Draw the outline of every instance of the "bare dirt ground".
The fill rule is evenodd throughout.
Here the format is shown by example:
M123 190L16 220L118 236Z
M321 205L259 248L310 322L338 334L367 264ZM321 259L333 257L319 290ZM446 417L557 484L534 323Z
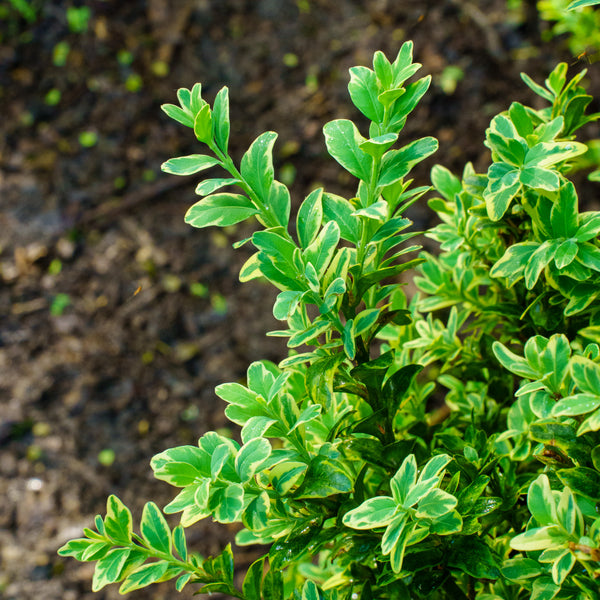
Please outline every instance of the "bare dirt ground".
M441 149L434 160L459 172L467 160L485 166L484 131L490 118L514 100L535 101L518 76L522 69L541 81L558 60L575 61L558 41L542 44L535 9L518 20L508 18L503 0L396 2L389 0L129 0L93 0L87 31L71 32L66 19L67 2L30 0L37 13L32 23L7 8L0 22L0 324L0 595L8 600L106 600L118 597L116 586L91 594L92 565L58 558L56 549L104 511L106 496L115 492L139 518L144 501L153 500L162 506L174 495L168 485L153 480L148 460L170 446L193 443L206 431L229 427L213 390L218 383L243 379L247 365L260 357L277 361L285 356L285 346L263 334L275 326L270 313L275 292L258 284L240 286L236 276L247 252L230 248L241 232L194 231L182 221L198 180L162 175L159 164L170 157L199 151L188 130L165 118L159 104L174 101L176 89L200 82L209 101L223 84L230 86L233 155L239 157L258 134L270 128L280 133L275 156L280 178L292 179L296 203L318 183L340 193L351 194L353 183L326 157L321 128L330 118L357 117L347 98L348 67L369 63L378 48L393 58L404 39L414 39L416 57L433 76L433 87L402 133L405 143L424 134L439 137ZM202 522L189 532L190 545L204 554L218 553L233 533L225 528ZM131 598L156 600L176 596L171 583L132 593ZM455 91L444 89L442 75L450 65L465 72ZM424 204L412 214L418 228L425 227L431 215ZM431 161L416 176L425 185ZM598 92L597 65L590 65Z

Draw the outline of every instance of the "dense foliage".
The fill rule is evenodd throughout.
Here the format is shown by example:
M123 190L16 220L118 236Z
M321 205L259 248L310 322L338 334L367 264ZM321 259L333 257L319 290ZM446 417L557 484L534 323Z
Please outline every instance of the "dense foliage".
M349 91L353 103L371 123L365 138L351 120L334 120L323 127L328 154L359 181L355 197L347 199L317 188L304 199L292 223L289 190L274 178L272 150L277 134L267 131L254 141L237 166L228 153L229 125L228 90L223 87L211 106L202 98L200 85L178 91L179 104L162 107L170 117L190 128L210 153L173 158L162 165L165 172L185 176L219 166L227 175L203 180L195 190L202 198L188 210L186 221L195 227L230 226L254 217L262 227L235 245L251 244L255 251L240 272L241 280L264 279L280 290L272 313L285 325L269 335L287 337L290 354L278 365L259 360L250 365L245 383L224 383L216 388L229 419L241 427L241 443L210 431L195 445L168 449L151 459L155 476L179 489L163 513L181 513L181 523L171 531L159 507L149 501L143 512L139 535L134 533L129 509L111 495L105 517L97 516L95 529L61 547L60 554L96 563L93 589L118 581L123 593L175 577L178 591L188 583L246 600L300 598L304 600L357 598L600 599L600 212L579 212L577 191L568 177L588 149L574 138L577 130L600 115L585 115L591 99L582 86L584 71L568 81L566 64L558 65L542 86L524 75L524 82L549 105L540 111L516 102L492 120L485 141L493 160L486 174L467 165L460 179L439 165L431 170L436 197L428 202L443 222L425 234L440 243L440 254L415 254L421 247L406 244L416 236L403 212L432 188L411 186L410 170L438 149L435 138L423 137L395 148L407 118L429 87L429 76L407 83L421 67L412 61L412 43L406 42L392 63L380 51L374 55L373 68L352 67ZM237 545L268 544L268 553L251 565L239 590L235 585L231 547L212 559L188 551L185 529L208 516L221 523L241 523ZM397 277L416 267L419 292L409 302Z

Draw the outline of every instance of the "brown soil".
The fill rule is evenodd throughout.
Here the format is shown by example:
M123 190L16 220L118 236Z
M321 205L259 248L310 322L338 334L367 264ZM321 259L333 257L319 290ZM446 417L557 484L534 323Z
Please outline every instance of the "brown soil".
M288 177L296 171L293 187L296 202L318 182L337 192L351 194L353 183L325 153L321 127L333 117L357 118L346 93L348 67L368 63L377 48L393 57L404 39L414 39L416 57L435 78L431 90L404 130L404 140L435 134L442 147L435 160L457 171L469 160L482 167L487 159L481 142L490 117L514 99L534 101L518 76L523 69L540 81L558 60L574 61L557 41L542 45L534 12L521 24L507 20L504 0L396 2L389 0L129 0L89 0L92 16L86 33L69 32L65 16L66 2L29 0L38 10L36 22L28 23L11 10L0 23L0 100L2 108L0 157L0 597L10 600L117 599L117 585L91 594L92 565L58 558L56 549L104 511L106 497L113 492L131 507L137 520L147 499L165 505L174 490L152 478L149 459L167 447L195 442L206 431L229 427L213 390L218 383L243 379L247 364L262 357L277 361L285 356L285 346L263 334L276 326L270 316L274 291L259 284L240 285L236 275L248 252L230 248L243 232L194 230L182 222L198 179L162 175L159 164L170 157L199 151L189 131L171 121L159 110L160 103L175 102L175 89L200 81L209 101L223 84L230 86L233 156L240 157L253 138L268 128L279 132L275 163ZM204 554L217 553L232 535L226 528L203 522L189 531L190 546ZM448 65L460 66L466 75L453 94L443 92L439 77ZM171 582L133 593L132 598L157 600L177 595ZM64 67L53 63L58 42L68 42L70 50ZM425 204L412 213L417 225L424 228L430 216ZM426 184L431 161L417 172L418 183ZM89 148L79 142L83 131L98 137ZM58 89L61 101L54 105L46 100L49 91ZM100 464L113 451L114 463Z

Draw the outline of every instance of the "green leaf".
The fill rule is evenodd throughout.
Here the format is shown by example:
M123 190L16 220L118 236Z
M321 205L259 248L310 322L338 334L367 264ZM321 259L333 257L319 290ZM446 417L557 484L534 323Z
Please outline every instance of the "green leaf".
M532 80L528 75L523 72L520 74L522 79L530 89L543 98L552 104L554 99L554 95L546 89Z
M585 414L591 412L600 407L600 395L589 393L582 393L566 397L559 400L554 406L551 413L555 416L573 416Z
M343 524L354 529L372 529L389 525L396 515L399 506L393 498L384 496L370 498L357 507L346 513L343 517Z
M553 204L550 217L553 235L558 238L570 238L576 235L578 228L578 200L576 191L574 185L570 182L560 188L559 197Z
M166 574L169 567L169 563L163 560L146 564L138 568L126 577L119 589L119 594L126 594L130 592L147 586L158 581Z
M556 241L545 241L532 253L524 270L524 275L526 288L530 290L534 287L541 273L544 269L554 258L557 250L558 244Z
M273 146L277 137L277 133L268 131L262 134L253 142L248 150L242 158L240 170L243 178L256 194L262 202L267 202L269 196L269 192L274 179L274 172L272 156L272 152Z
M531 166L522 169L519 176L519 180L522 184L535 189L541 189L551 191L555 191L559 189L561 181L557 173L551 170L535 166Z
M182 525L177 525L174 529L172 533L172 538L173 546L175 550L183 561L187 561L187 547L186 540L185 531Z
M431 533L439 535L449 535L460 532L463 527L463 521L461 515L455 510L454 510L443 515L432 522L429 529Z
M446 200L453 201L456 194L460 193L462 189L462 184L460 180L447 169L440 165L435 165L431 171L431 180L435 188Z
M323 188L318 188L310 193L303 201L298 212L297 219L297 232L301 247L304 248L308 247L318 234L323 218Z
M264 564L267 556L265 555L252 563L248 569L242 585L242 591L243 595L246 600L262 600L261 591L261 583L263 578Z
M415 527L415 523L407 524L407 519L405 514L399 514L388 527L382 539L382 550L385 554L390 552L390 562L393 570L397 573L401 571L406 547L411 534Z
M161 170L167 173L182 176L194 174L214 166L222 164L217 158L205 155L194 154L185 156L173 158L165 162L161 166Z
M557 525L550 525L542 527L534 528L527 531L514 537L510 541L510 547L516 550L525 551L530 551L543 550L547 548L559 545L568 541L568 535L564 533Z
M560 590L560 586L555 585L550 577L538 577L533 583L531 597L530 595L530 600L551 600L557 595Z
M529 510L540 526L553 525L557 522L556 507L549 481L547 475L542 474L530 484L527 497L527 501Z
M575 356L570 360L571 373L577 385L581 391L596 395L600 395L600 365L587 358L580 356Z
M72 557L80 561L87 560L83 558L86 551L90 548L104 547L108 548L109 546L107 542L86 538L78 538L69 541L58 549L57 553L61 556ZM94 560L93 558L88 560Z
M212 179L207 179L198 184L195 190L195 194L202 196L206 196L223 187L240 183L240 179L230 178L210 178Z
M497 563L488 545L480 538L476 536L459 536L452 542L450 555L448 559L448 565L457 568L471 576L481 580L494 580L498 578L500 574Z
M409 490L413 487L416 482L417 476L417 466L414 454L410 454L404 459L402 464L396 473L390 481L391 490L396 503L407 508L411 505L405 505L405 500Z
M270 443L265 438L256 437L243 445L237 455L235 461L235 467L242 483L247 483L270 455L272 449Z
M432 489L419 501L416 514L416 518L423 518L436 519L446 514L454 509L457 504L457 499L453 496L442 490L438 489Z
M267 204L271 209L275 215L278 223L286 229L288 225L291 207L291 202L289 190L284 184L278 181L274 181L270 189L267 201Z
M323 129L327 148L330 155L349 172L356 177L364 181L369 181L371 173L372 158L360 149L360 144L367 140L361 136L353 122L345 119L341 119L328 122Z
M568 158L572 158L587 151L587 146L581 143L569 141L570 142L545 142L539 143L529 149L526 156L524 166L529 167L534 166L543 168L551 166Z
M552 564L552 576L554 583L560 586L569 574L576 562L576 557L570 550L566 549L562 553Z
M302 600L321 600L322 597L316 584L312 580L307 580L304 584L302 591Z
M223 87L217 94L213 106L213 119L212 121L214 138L222 152L227 154L230 129L229 104L228 87Z
M539 563L535 560L521 556L516 557L511 559L505 560L500 569L503 576L510 581L521 581L525 579L530 579L539 576L542 572L542 570Z
M120 579L126 562L131 551L131 548L113 548L103 557L96 563L92 584L92 589L94 592L98 591L108 584L116 582Z
M111 495L107 500L107 512L104 521L104 526L106 535L116 542L126 544L130 542L132 537L132 516L130 510L115 495Z
M379 200L366 207L354 211L353 216L360 217L364 217L378 221L383 222L388 219L389 208L387 202L384 200Z
M181 108L175 105L171 104L162 104L161 108L169 117L177 121L185 126L193 128L194 122L193 116Z
M438 143L436 139L432 137L425 137L414 141L398 150L392 150L388 152L383 156L378 183L379 186L385 186L390 185L400 180L406 176L414 166L438 150Z
M295 497L299 499L306 498L325 498L332 495L350 492L353 488L353 481L348 474L345 469L342 462L328 456L318 455L312 459L302 484L295 493Z
M517 280L521 278L524 270L528 263L531 256L540 245L536 242L522 242L513 245L508 248L504 254L491 268L490 273L490 277L507 277L509 280L509 286L512 286Z
M398 137L398 134L388 133L368 140L364 142L360 145L360 149L376 159L380 159L387 149L395 143Z
M319 278L322 277L334 254L338 243L340 239L340 231L339 227L335 221L329 221L323 227L319 234L303 252L303 256L307 262L313 265Z
M574 10L579 8L598 5L600 4L600 0L574 0L567 6L567 10Z
M363 66L359 66L350 68L350 81L348 85L348 90L353 103L360 111L372 121L378 123L382 122L384 113L384 108L377 98L378 94L377 78L375 72Z
M149 546L162 553L171 554L171 532L163 515L157 506L153 502L149 502L144 505L140 527L142 536Z
M558 247L554 259L555 264L558 269L562 269L570 265L577 256L578 248L577 244L573 240L569 239L562 242Z
M224 193L210 195L196 203L189 208L185 216L185 222L194 227L201 228L211 226L227 227L243 221L260 212L247 197L238 194Z
M486 204L487 214L492 221L498 221L506 212L512 200L522 187L519 178L520 171L505 163L493 163L488 171L488 184L484 193L484 197Z
M239 521L244 507L244 488L240 484L233 482L223 483L224 487L216 487L210 496L209 507L213 513L213 517L217 522L224 523L231 523Z
M197 113L194 122L194 132L198 140L207 144L212 141L212 116L209 104L204 104L201 109Z
M593 469L585 467L575 467L577 468L559 469L556 473L563 484L571 489L575 493L584 496L596 503L600 497L600 474Z
M360 237L360 222L358 218L353 215L355 209L345 198L324 192L323 197L323 219L326 221L335 221L338 225L340 229L340 234L342 238L354 244L358 244Z
M331 323L323 318L319 319L316 319L310 326L303 330L297 332L292 335L288 341L288 347L293 348L310 343L315 338L321 335L331 328Z

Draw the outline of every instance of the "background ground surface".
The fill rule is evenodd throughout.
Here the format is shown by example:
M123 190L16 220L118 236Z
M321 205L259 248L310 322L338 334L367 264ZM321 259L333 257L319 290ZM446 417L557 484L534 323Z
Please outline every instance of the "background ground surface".
M418 184L428 183L428 171L436 161L458 172L469 159L483 169L488 158L482 143L488 119L515 100L537 102L518 77L522 69L541 81L558 60L577 62L558 41L542 44L535 9L519 22L508 18L504 1L280 0L99 0L86 2L92 13L87 33L69 32L64 1L30 1L40 11L31 25L10 12L0 23L0 437L0 595L8 600L97 600L118 598L116 586L91 594L92 565L59 558L55 550L105 510L106 497L113 492L132 508L137 523L144 502L151 499L164 507L175 491L150 475L149 458L168 447L195 442L206 431L227 427L222 404L212 392L216 384L243 379L247 364L262 357L277 361L285 356L285 346L263 334L276 326L270 316L274 291L258 284L240 285L236 275L248 252L230 247L243 233L194 230L183 223L184 212L194 200L195 177L178 178L160 173L160 164L169 157L201 151L190 131L169 120L159 109L161 103L174 102L176 89L202 82L205 97L211 100L222 85L230 86L233 155L239 158L257 134L272 128L281 134L274 153L280 179L292 180L295 203L319 183L338 193L352 194L354 184L325 153L321 129L326 120L357 116L346 95L349 66L370 64L373 51L380 49L393 59L404 39L414 39L416 58L433 77L431 90L404 130L404 143L425 135L438 136L442 150L417 173ZM188 532L189 545L204 554L218 553L233 534L227 528L202 522ZM132 599L159 599L176 596L170 582L131 594ZM442 88L442 74L448 65L460 67L465 75L453 93ZM431 217L425 204L412 213L418 227L424 228ZM70 47L64 67L56 64L61 41ZM241 566L251 558L251 551L242 549ZM589 65L597 87L598 65Z

